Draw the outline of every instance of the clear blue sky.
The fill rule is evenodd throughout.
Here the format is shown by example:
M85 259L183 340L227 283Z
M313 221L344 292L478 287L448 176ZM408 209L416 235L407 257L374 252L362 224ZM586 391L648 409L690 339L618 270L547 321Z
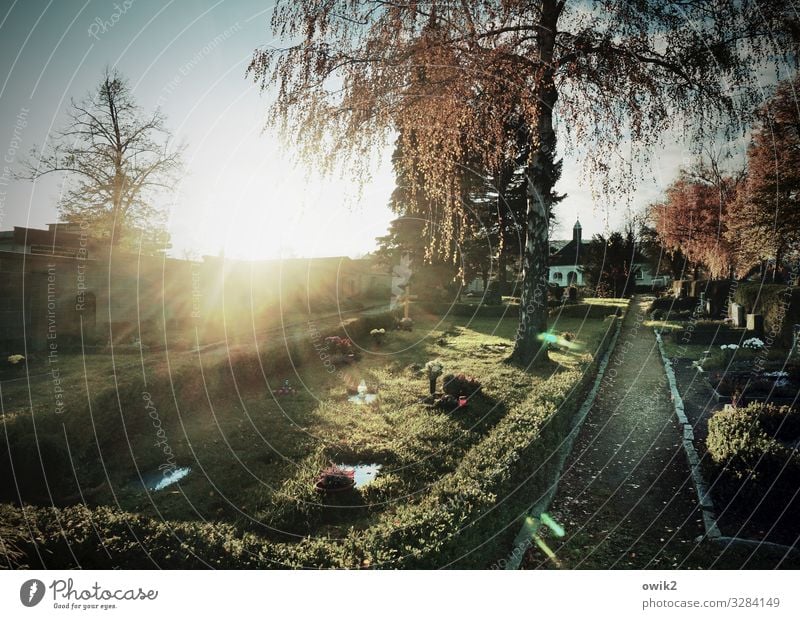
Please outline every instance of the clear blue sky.
M188 143L186 177L168 201L175 256L184 250L241 257L275 257L281 255L355 255L369 251L392 217L386 205L394 181L386 158L360 200L353 204L354 186L345 179L322 180L290 163L291 156L271 134L262 132L266 99L243 74L254 47L270 42L268 23L273 3L253 0L159 2L154 0L77 1L20 0L0 8L0 153L12 159L25 155L34 144L41 146L51 132L63 126L71 98L79 99L96 87L105 66L115 66L130 80L136 100L147 109L160 105L178 139ZM557 238L569 238L575 218L580 216L585 237L620 224L628 206L596 207L587 188L581 183L576 162L566 161L559 190L569 196L558 208ZM59 186L56 178L35 183L14 181L0 188L0 229L16 225L41 226L56 219ZM630 203L636 208L658 198L684 158L681 136L655 159ZM16 118L24 115L25 127Z

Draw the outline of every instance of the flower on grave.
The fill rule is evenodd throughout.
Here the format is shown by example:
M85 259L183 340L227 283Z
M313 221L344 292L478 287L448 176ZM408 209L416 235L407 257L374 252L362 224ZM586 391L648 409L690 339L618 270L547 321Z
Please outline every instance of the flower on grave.
M10 355L7 359L8 363L12 365L16 365L25 360L25 356L18 354L12 354L14 355Z
M348 355L353 353L353 346L351 340L348 338L344 338L337 336L330 336L325 338L324 343L327 350L334 354Z
M765 346L764 342L760 339L756 337L747 339L743 342L742 347L750 349L759 350L763 349Z
M385 334L385 329L383 328L379 328L381 329L372 329L369 333L373 336L377 336Z
M736 344L722 344L724 345L720 345L720 349L725 350L735 350L739 348L740 347Z

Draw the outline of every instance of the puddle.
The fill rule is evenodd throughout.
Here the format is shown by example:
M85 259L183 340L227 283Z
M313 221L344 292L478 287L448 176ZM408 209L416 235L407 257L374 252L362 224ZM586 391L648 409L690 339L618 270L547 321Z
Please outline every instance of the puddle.
M142 481L147 490L154 491L158 491L176 483L188 475L191 470L191 467L182 467L162 472L158 471L142 475ZM137 479L137 485L139 483Z
M360 487L369 484L375 479L382 467L381 464L374 463L372 464L358 464L354 465L346 464L338 465L343 468L352 469L355 471L354 477L355 487Z

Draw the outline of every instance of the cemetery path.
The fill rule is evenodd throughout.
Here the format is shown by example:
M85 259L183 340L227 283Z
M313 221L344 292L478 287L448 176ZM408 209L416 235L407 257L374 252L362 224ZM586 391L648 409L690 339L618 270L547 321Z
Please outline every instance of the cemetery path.
M580 430L563 472L549 515L564 528L564 537L556 538L549 530L540 533L557 558L549 559L536 544L528 552L522 567L530 569L555 567L597 569L620 568L663 568L690 567L709 563L707 543L700 547L695 540L705 532L682 442L682 438L670 399L665 373L652 329L644 325L647 298L635 297L625 318L597 397Z

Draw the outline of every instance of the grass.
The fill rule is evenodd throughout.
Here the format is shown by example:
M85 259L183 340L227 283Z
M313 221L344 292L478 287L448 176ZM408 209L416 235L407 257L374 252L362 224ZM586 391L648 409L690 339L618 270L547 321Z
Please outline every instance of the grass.
M329 370L311 344L307 329L291 337L228 350L134 353L61 356L57 364L64 393L64 413L54 412L52 375L2 384L3 420L12 462L27 462L32 470L14 469L18 479L31 481L20 489L25 503L67 505L81 502L81 495L90 506L107 506L157 520L224 523L284 542L310 535L337 537L390 520L397 511L424 500L432 486L453 472L511 411L524 408L536 383L546 392L547 382L581 375L611 323L610 319L559 317L550 328L553 333L573 332L577 349L550 351L559 365L555 373L532 374L504 361L511 351L517 320L484 318L444 320L437 316L417 315L413 332L392 331L380 348L368 339L356 342L364 349L360 362ZM419 367L434 357L442 361L446 372L461 372L477 376L484 386L465 411L450 413L429 409L419 402L429 386ZM313 479L322 466L331 461L343 463L376 462L384 466L375 482L344 497L322 497L313 491ZM154 472L168 460L167 444L176 464L194 469L179 485L148 495L137 481L140 473ZM66 457L52 466L45 487L37 457L28 462L21 453L35 453L45 437L55 444L52 454ZM378 389L378 405L357 406L347 401L347 388L362 380ZM297 395L282 397L271 394L287 377L298 389ZM16 488L5 488L4 501L16 498ZM280 362L289 350L291 363ZM159 444L159 427L167 441Z

